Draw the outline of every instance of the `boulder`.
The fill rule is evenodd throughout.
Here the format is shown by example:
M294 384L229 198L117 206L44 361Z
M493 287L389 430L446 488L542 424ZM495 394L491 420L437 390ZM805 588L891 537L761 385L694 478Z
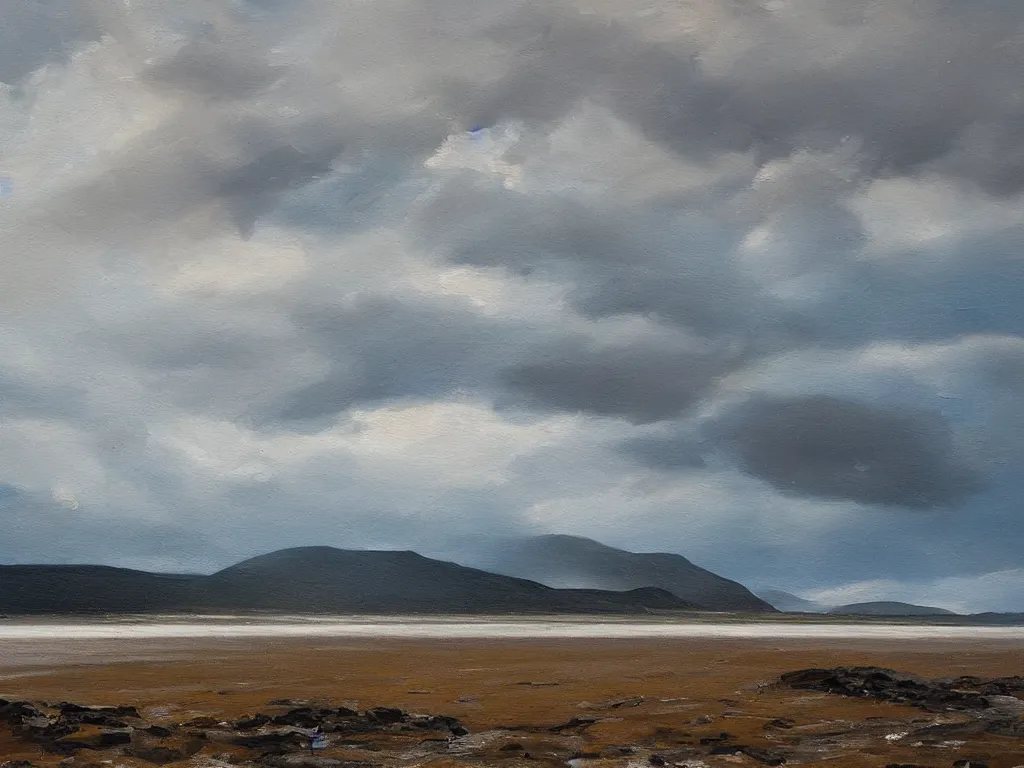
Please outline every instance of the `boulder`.
M405 712L400 709L387 707L376 707L365 712L366 718L376 723L391 724L402 722L410 718Z
M285 754L303 749L307 746L308 738L297 731L279 731L267 733L237 736L229 740L232 744L249 749L261 751L265 754Z

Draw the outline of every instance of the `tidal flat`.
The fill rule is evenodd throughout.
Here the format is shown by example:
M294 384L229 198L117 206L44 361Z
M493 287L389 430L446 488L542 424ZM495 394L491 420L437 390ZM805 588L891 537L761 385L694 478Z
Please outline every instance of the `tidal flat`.
M263 621L222 618L195 622L211 630L187 635L184 621L6 621L0 636L0 699L29 702L55 731L77 728L48 742L25 737L29 731L0 722L0 756L41 766L308 766L356 768L373 765L450 767L488 765L516 768L575 765L584 768L641 768L645 766L807 765L952 767L957 760L1003 768L1024 765L1024 738L1014 732L1021 714L1009 712L995 733L977 712L918 706L790 687L779 681L784 673L811 668L871 666L891 669L921 678L1003 678L1024 672L1024 640L1019 629L896 626L830 627L830 632L730 634L746 624L704 625L700 635L646 636L635 628L664 626L664 622L531 622L515 636L503 628L515 621L476 622L471 633L461 620L378 621L379 632L326 632L315 630L338 623L320 619ZM133 708L138 715L82 725L75 709L60 710L68 702L83 706ZM327 747L311 755L303 741L318 723L326 732ZM482 637L484 624L496 631Z

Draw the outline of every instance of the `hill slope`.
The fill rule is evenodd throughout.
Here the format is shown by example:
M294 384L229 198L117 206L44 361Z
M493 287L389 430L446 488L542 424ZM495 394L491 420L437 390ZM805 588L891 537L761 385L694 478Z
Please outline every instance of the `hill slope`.
M939 615L954 616L958 614L945 609L892 601L879 601L850 604L836 607L830 610L829 614L844 615L897 616L935 616Z
M208 576L175 576L96 566L0 566L0 613L67 613L90 612L124 613L172 611L245 611L371 613L640 613L652 610L689 610L695 607L662 589L644 589L622 592L554 589L531 581L491 573L427 558L412 552L343 550L326 547L303 547L258 556Z
M608 590L619 590L643 587L657 587L668 591L685 601L716 611L775 612L775 608L749 591L742 585L699 567L677 554L659 553L643 554L617 549L583 537L563 535L544 535L530 538L507 540L480 556L478 565L491 571L534 580L556 587L587 587Z
M178 609L190 582L201 577L151 573L137 570L93 565L0 565L0 613L60 613L93 612L129 613Z
M826 613L831 610L831 607L818 602L806 599L782 590L771 588L755 589L754 593L780 611L796 613Z

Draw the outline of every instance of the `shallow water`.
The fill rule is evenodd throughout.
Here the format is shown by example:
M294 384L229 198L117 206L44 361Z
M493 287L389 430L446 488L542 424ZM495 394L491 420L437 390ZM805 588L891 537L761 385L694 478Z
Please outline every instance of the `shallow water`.
M695 638L780 639L981 640L1024 640L1024 626L1003 627L852 623L698 622L588 618L547 619L383 617L294 617L265 618L237 617L144 618L80 621L58 620L9 620L0 622L0 641L47 640L115 640L119 639L344 637L501 639L506 638Z

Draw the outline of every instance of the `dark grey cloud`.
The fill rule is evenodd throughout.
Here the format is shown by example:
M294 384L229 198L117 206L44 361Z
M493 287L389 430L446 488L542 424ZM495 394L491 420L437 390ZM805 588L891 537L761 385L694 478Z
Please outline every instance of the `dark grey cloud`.
M166 61L158 62L147 74L147 79L156 85L182 88L207 97L217 99L239 99L259 93L272 85L285 68L272 66L254 50L231 51L230 47L231 41L218 40L213 34L190 41Z
M501 375L503 382L514 393L512 397L533 406L621 417L638 425L675 417L706 394L717 376L736 365L736 354L725 350L690 350L665 344L654 346L634 344L619 346L599 346L585 340L569 340L543 351L524 363L506 368Z
M823 395L788 398L756 397L726 416L713 429L720 444L734 453L744 470L786 493L923 509L954 505L981 488L981 476L955 452L950 430L938 414L909 411Z
M177 561L183 571L203 568L218 547L200 533L180 523L129 519L105 519L105 510L81 506L69 499L65 502L9 485L0 485L0 563L93 563L115 565L133 564L137 567L166 568Z
M298 424L334 417L351 408L405 399L431 399L453 394L456 390L485 387L498 359L516 347L510 338L516 330L507 323L486 318L465 304L452 302L404 301L384 296L360 296L342 306L309 306L295 308L294 318L305 342L331 360L331 368L320 380L288 393L253 415L254 422L265 426Z
M62 61L84 42L98 39L104 31L92 16L88 4L74 0L8 0L3 7L3 23L0 27L0 82L14 85L49 61Z
M243 239L251 238L257 220L264 214L276 207L281 194L287 190L303 186L326 176L331 171L331 162L342 150L341 144L333 144L308 154L288 145L269 150L252 161L228 173L217 189L217 196L226 200Z

